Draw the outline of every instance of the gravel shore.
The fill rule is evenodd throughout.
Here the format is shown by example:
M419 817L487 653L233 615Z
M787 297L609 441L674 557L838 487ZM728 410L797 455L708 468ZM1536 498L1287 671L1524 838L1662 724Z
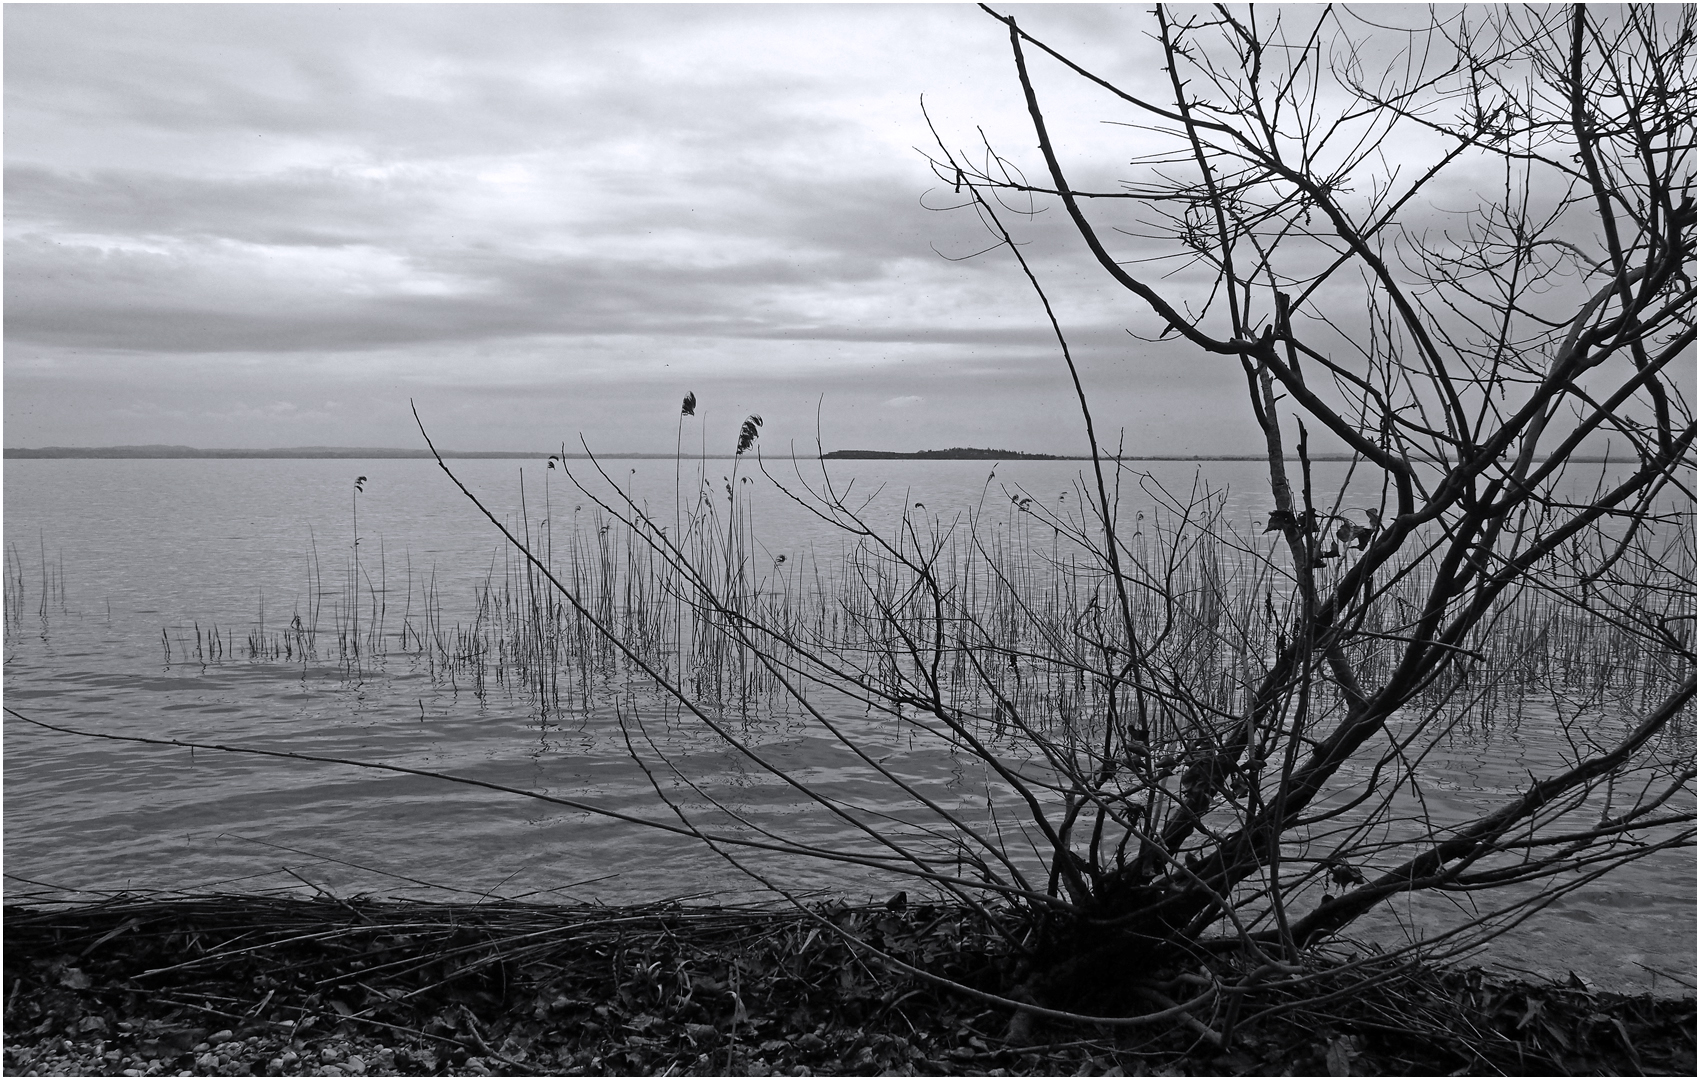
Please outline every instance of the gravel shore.
M1695 1001L1595 994L1578 987L1494 981L1478 971L1441 971L1392 965L1335 970L1322 960L1301 994L1263 987L1243 993L1232 1015L1221 1002L1177 1022L1133 1028L1014 1023L1009 1010L876 966L822 926L823 919L902 959L962 983L995 989L1010 985L1008 958L963 909L823 906L814 916L770 909L575 908L246 897L163 900L120 898L100 905L5 909L5 1074L11 1075L235 1076L490 1075L1317 1075L1590 1074L1695 1075ZM1217 985L1243 977L1224 966Z

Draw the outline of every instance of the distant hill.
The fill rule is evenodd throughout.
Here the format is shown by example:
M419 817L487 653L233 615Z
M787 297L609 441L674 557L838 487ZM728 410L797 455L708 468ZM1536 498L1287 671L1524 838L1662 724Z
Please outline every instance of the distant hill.
M966 460L1080 460L1069 456L1018 452L992 449L954 447L949 449L911 452L897 452L866 450L836 450L821 455L823 459L863 459Z
M977 448L952 447L947 449L910 452L897 452L866 450L839 450L821 454L821 460L890 459L913 460L1049 460L1082 461L1091 459L1084 455L1056 455ZM1151 461L1174 462L1247 461L1266 461L1266 455L1129 455L1119 458L1106 454L1103 460L1131 462ZM1353 459L1347 454L1318 453L1311 456L1312 462L1345 462ZM1575 461L1589 461L1597 459L1578 457Z

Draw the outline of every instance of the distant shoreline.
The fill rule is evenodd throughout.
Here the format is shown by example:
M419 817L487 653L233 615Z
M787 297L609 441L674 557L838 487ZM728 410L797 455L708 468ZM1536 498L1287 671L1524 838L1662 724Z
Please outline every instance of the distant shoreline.
M953 447L948 449L904 452L852 449L830 451L820 455L822 460L1089 460L1088 458L1066 455L1057 455L979 448Z
M137 446L4 448L3 457L9 460L54 459L120 460L219 459L318 459L365 460L390 459L433 460L429 450L364 447L301 447L258 449L205 449L187 446L154 444ZM850 449L830 451L818 456L821 461L888 460L1089 461L1084 455L1058 455L957 447L948 449L907 452ZM570 460L589 460L594 456L586 453L553 454L547 451L474 451L444 450L440 455L445 459L541 460L560 456ZM1125 455L1119 461L1180 462L1265 462L1264 455L1152 455ZM594 455L599 460L672 460L675 453L615 452ZM1348 454L1316 454L1311 457L1312 462L1351 462ZM817 460L816 455L765 454L775 460ZM1577 456L1570 459L1574 463L1604 463L1609 459L1599 456ZM713 459L732 458L732 453L709 456ZM1119 460L1107 454L1104 461Z

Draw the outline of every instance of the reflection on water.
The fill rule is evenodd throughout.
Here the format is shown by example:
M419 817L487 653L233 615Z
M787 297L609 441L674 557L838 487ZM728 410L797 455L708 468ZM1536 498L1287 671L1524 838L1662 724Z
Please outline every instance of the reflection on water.
M359 666L240 659L187 663L181 644L166 663L162 629L184 642L218 622L239 640L260 617L275 627L312 606L309 581L334 591L350 552L349 483L367 475L360 507L361 561L398 601L431 575L446 610L461 618L494 558L492 538L426 462L29 461L8 463L5 538L20 554L25 616L6 644L5 691L8 706L46 721L101 732L177 738L421 768L586 802L636 816L669 821L652 785L714 824L738 813L833 850L878 850L874 843L727 748L676 707L631 693L612 708L569 711L539 720L522 687L450 685L407 656L364 657ZM34 888L232 890L302 888L304 880L340 893L634 900L683 895L756 895L756 881L695 841L544 803L405 774L64 737L7 720L5 731L5 863L10 897ZM1559 975L1571 969L1603 985L1668 990L1694 976L1695 878L1691 852L1636 862L1620 875L1566 896L1494 947L1496 962ZM1422 799L1441 818L1470 817L1562 762L1561 744L1537 707L1517 722L1462 733L1435 747L1420 769ZM901 724L827 698L815 701L874 758L965 818L985 821L986 781L968 761L917 743ZM920 503L934 509L1004 498L1001 485L1066 497L1076 463L1011 463L990 483L982 462L893 462L872 512ZM795 715L727 718L802 782L888 815L876 828L898 831L909 808L896 801L869 805L871 766ZM745 852L748 867L794 888L880 897L905 886L862 864L804 862ZM769 558L840 542L777 497L760 505ZM1395 943L1468 898L1408 897L1374 914L1356 932ZM470 481L506 514L517 510L516 462L465 462ZM1251 528L1260 509L1254 464L1211 463L1211 482L1244 488L1228 505ZM641 462L630 482L652 506L671 502L672 462ZM560 521L582 504L556 482L546 496ZM1166 462L1163 483L1184 490L1198 470ZM652 771L632 762L628 736Z

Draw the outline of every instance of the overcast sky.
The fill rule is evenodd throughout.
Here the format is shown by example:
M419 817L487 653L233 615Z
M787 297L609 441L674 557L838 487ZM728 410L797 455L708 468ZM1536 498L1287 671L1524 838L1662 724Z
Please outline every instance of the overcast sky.
M546 449L584 437L598 451L672 451L681 396L697 393L710 438L731 446L744 413L764 415L764 448L813 450L817 429L826 448L924 449L958 444L1074 454L1086 449L1071 386L1036 299L1007 252L956 262L987 243L973 214L936 211L954 201L916 150L930 141L920 98L952 146L972 147L981 126L996 146L1038 171L1003 27L972 6L110 6L10 5L5 9L6 329L4 444L11 446L179 443L207 447L420 446L408 406L414 400L438 444L461 449ZM1155 332L1149 316L1034 225L1032 255L1053 289L1108 437L1139 453L1256 453L1244 413L1238 367L1176 344L1144 345L1126 331ZM1012 8L1029 29L1137 90L1158 74L1143 6ZM1138 135L1102 124L1114 111L1052 77L1054 114L1081 161L1078 183L1111 182Z

